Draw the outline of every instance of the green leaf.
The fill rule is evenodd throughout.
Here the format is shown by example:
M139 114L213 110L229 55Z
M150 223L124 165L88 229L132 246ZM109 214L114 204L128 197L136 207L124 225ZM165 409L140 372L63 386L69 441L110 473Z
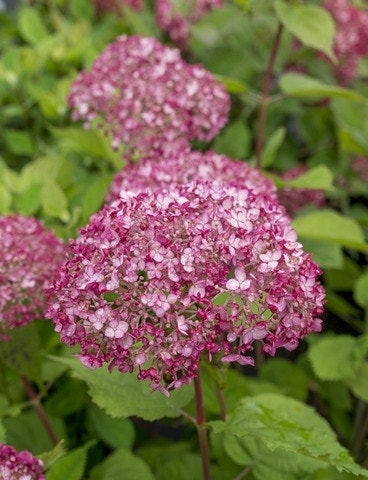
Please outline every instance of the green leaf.
M298 235L307 239L312 239L325 241L338 244L342 246L354 248L360 251L368 251L368 245L364 240L364 236L361 228L357 222L332 210L323 210L315 211L297 218L292 223Z
M145 462L128 451L124 450L118 450L112 454L103 462L93 469L90 476L90 480L120 480L124 479L135 480L155 480L149 468Z
M311 169L307 172L301 175L296 178L289 180L282 180L282 187L306 189L329 190L334 190L333 181L333 175L331 171L324 165L320 165Z
M182 408L190 402L194 393L191 385L186 385L177 390L172 392L170 397L168 398L158 391L151 392L148 382L140 381L136 378L136 374L131 374L127 373L123 374L115 370L111 373L104 367L91 371L78 360L58 357L51 357L56 361L68 365L72 370L74 376L86 382L89 388L89 392L94 402L108 414L113 417L124 418L134 415L150 421L156 420L165 417L177 417L181 415L179 409Z
M353 376L359 364L363 359L365 353L361 354L361 358L357 358L357 353L359 346L357 338L349 335L341 335L334 337L323 337L319 339L309 347L308 355L314 371L318 378L322 380L339 380L346 379Z
M215 75L215 78L222 83L226 88L229 93L234 94L242 94L247 92L248 91L248 87L245 83L238 79L233 78L222 75Z
M242 438L226 433L224 439L224 443L225 449L231 459L238 464L251 466L253 475L256 480L272 479L273 480L292 480L309 478L310 474L315 471L324 466L323 462L300 455L294 452L285 451L278 449L274 451L270 451L262 441L254 437Z
M261 369L259 378L262 380L271 382L279 386L283 393L287 395L302 401L305 401L308 393L308 378L302 369L296 365L285 359L279 358L268 359Z
M333 61L337 61L333 51L333 46L335 30L334 22L330 14L324 8L312 5L292 4L277 0L274 3L277 16L284 27L306 46L314 48L323 52Z
M92 404L89 412L92 424L98 435L106 444L112 447L117 448L131 449L135 439L135 431L133 423L130 419L122 418L114 418L104 412L103 410Z
M27 131L23 131L12 129L7 129L4 133L5 140L8 148L11 152L17 155L23 155L32 156L34 152L34 148L32 139L30 135Z
M332 268L337 269L342 268L343 264L343 252L341 246L337 244L332 243L319 240L309 239L300 236L299 241L303 244L304 250L313 254L313 260L319 264L323 269L330 269Z
M49 181L45 181L42 186L41 195L41 203L43 208L46 215L53 217L59 218L64 221L67 221L69 218L69 213L67 209L67 200L63 191L58 184L54 181L50 179Z
M37 9L30 7L22 7L19 12L19 29L21 34L24 39L34 46L38 46L42 40L44 40L48 35L47 30Z
M8 213L9 212L12 200L12 197L9 191L5 186L0 184L0 214L4 215Z
M14 202L16 210L20 213L24 215L34 215L40 207L41 203L41 195L42 189L41 185L37 184L31 186L21 193L16 196Z
M306 75L293 73L285 73L279 80L279 84L281 91L287 95L299 97L309 97L314 99L323 98L329 98L340 97L355 100L361 99L359 94L351 90L345 89L341 87L326 84L316 79Z
M39 455L39 458L43 461L45 469L49 469L56 461L63 457L66 453L65 447L64 444L64 440L61 440L53 449L47 452L43 453Z
M1 443L5 443L7 439L6 438L6 433L2 423L0 419L0 441Z
M214 148L217 153L224 154L232 158L238 159L245 158L249 151L250 141L250 133L245 124L244 119L240 119L228 124L220 134L215 137Z
M5 342L0 342L0 358L3 363L14 370L20 375L24 375L29 379L37 382L41 385L41 366L40 343L39 335L36 326L32 323L25 326L13 329L8 333L12 340Z
M368 362L363 362L360 366L355 372L355 376L351 378L346 381L347 385L349 386L356 397L362 400L367 403L368 401Z
M89 442L89 443L81 447L75 449L71 451L55 462L50 469L47 474L47 480L82 480L86 462L87 454L88 449L92 446L94 442Z
M112 179L112 175L108 174L106 175L99 175L95 181L89 182L86 190L84 194L82 205L82 221L88 221L89 217L98 210L100 209L104 202L107 190L111 183Z
M226 422L215 421L210 423L213 427L215 432L226 432L242 439L252 437L264 442L269 449L273 451L279 449L319 460L334 466L339 470L362 475L368 479L368 471L355 464L348 451L337 442L335 434L327 422L310 407L294 399L275 394L263 394L255 397L242 399L233 413Z
M368 309L368 272L366 272L360 276L355 283L353 291L354 299L358 305L362 307L363 308Z
M283 142L285 137L286 131L285 127L279 127L269 138L266 143L263 149L262 154L262 168L266 168L273 164L277 153Z

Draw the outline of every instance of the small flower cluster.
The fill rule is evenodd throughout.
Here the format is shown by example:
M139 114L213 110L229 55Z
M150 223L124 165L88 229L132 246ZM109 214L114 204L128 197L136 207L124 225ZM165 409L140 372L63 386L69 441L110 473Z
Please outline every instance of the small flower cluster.
M278 190L278 197L280 202L285 208L289 216L293 218L305 207L311 205L320 208L326 206L326 201L324 193L322 190L310 189L304 189L284 187ZM302 165L295 166L282 174L281 178L285 180L292 180L308 172L308 168Z
M0 250L1 254L0 271L0 333L2 334L8 330L25 325L35 319L42 317L45 309L46 291L52 282L64 260L66 249L62 241L56 238L52 232L47 231L39 221L31 217L25 217L18 215L0 216ZM7 339L6 335L1 335L2 340Z
M251 167L245 162L237 161L211 151L204 152L183 150L174 154L167 158L163 157L156 158L146 157L138 163L130 164L115 176L107 196L108 202L142 191L169 188L173 184L184 184L196 180L217 180L235 185L243 186L250 189L255 193L266 193L276 195L276 189L272 181L262 176L259 170Z
M331 13L336 23L336 33L334 43L334 51L339 60L339 65L336 72L338 77L343 85L347 85L353 81L357 74L359 58L368 56L368 11L353 6L349 0L325 0L323 4L326 9Z
M92 217L90 223L70 245L70 254L50 292L53 298L48 312L63 342L71 346L80 344L80 361L93 369L105 363L123 373L138 369L138 379L150 379L152 388L168 394L169 390L190 382L197 372L201 355L217 355L225 362L254 363L250 355L254 342L260 341L263 351L273 355L279 346L291 350L297 347L299 340L312 331L320 331L324 292L317 278L321 271L297 241L289 219L273 194L213 181L200 181L182 185L173 185L170 189L142 192L117 200Z
M116 149L125 145L127 157L154 153L169 154L177 150L188 148L193 139L210 141L226 123L230 104L230 99L224 87L199 65L189 65L181 59L179 50L164 46L154 38L123 35L109 45L93 64L90 71L83 71L73 83L69 97L69 102L74 120L83 119L87 128L96 119L102 120L99 125L108 134L112 136L112 144Z
M135 10L140 11L142 8L142 0L93 0L95 11L99 14L105 12L121 14L124 6L127 6Z
M45 480L44 470L42 461L27 451L23 451L17 452L14 447L6 445L0 443L0 480Z
M173 0L156 0L156 19L157 23L162 30L167 33L173 42L185 49L188 45L190 34L190 26L202 18L211 10L223 6L224 0L188 0L184 2L177 2Z

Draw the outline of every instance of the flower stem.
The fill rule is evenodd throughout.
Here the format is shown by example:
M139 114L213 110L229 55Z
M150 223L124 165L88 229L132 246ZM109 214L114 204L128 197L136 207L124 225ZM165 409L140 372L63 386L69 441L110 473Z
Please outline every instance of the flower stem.
M198 369L198 375L194 379L195 393L196 407L196 411L198 435L202 464L203 480L211 480L210 472L210 468L209 451L208 445L207 430L205 424L205 415L204 410L202 388L200 374Z
M281 22L278 27L271 51L270 57L265 75L262 93L261 101L261 105L259 115L259 119L257 136L256 141L256 165L258 169L261 169L262 157L262 152L264 140L266 120L267 116L268 99L270 88L272 74L277 52L279 47L283 28Z
M53 445L56 446L59 442L59 441L49 419L49 418L40 401L39 396L35 392L33 388L31 383L27 377L23 376L22 375L21 379L24 386L26 392L42 423Z

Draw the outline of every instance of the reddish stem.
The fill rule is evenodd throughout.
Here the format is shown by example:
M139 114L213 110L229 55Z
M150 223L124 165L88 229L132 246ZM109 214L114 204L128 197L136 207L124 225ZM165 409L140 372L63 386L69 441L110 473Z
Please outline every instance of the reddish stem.
M196 410L196 419L200 449L202 464L203 480L211 480L210 471L210 464L207 431L205 424L205 418L201 380L199 370L198 375L194 379L195 392Z
M265 128L267 115L268 99L273 69L277 53L280 43L283 27L281 22L278 27L271 51L270 57L265 75L262 93L261 104L259 115L258 131L256 141L256 165L258 169L261 169L262 159L262 152L264 140Z

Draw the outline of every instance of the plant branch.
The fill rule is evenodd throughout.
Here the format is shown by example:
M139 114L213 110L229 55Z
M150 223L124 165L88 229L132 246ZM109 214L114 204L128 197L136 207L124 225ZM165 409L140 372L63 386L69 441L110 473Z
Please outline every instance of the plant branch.
M202 464L203 480L211 480L210 471L210 465L208 444L207 431L205 424L205 415L204 410L202 388L200 374L198 369L198 375L194 379L195 392L196 410L198 437L199 441Z
M272 48L267 68L264 79L259 116L258 129L256 141L256 165L258 169L261 169L262 158L262 154L264 139L266 122L267 114L268 100L270 88L272 74L278 49L279 48L283 27L281 22L278 27Z
M59 442L57 436L52 426L48 416L41 403L39 397L35 392L33 388L31 383L27 377L21 375L21 379L24 386L26 392L30 400L31 405L34 407L44 427L47 432L52 443L55 447Z

